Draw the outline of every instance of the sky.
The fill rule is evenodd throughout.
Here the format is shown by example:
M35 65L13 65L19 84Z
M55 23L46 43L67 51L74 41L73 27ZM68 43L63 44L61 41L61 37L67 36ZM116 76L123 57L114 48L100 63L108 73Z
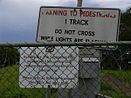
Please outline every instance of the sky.
M40 6L63 6L76 7L77 3L77 0L0 0L0 42L35 42L36 37L38 20L39 10ZM123 11L124 11L129 7L131 7L131 0L83 0L83 7L89 7L94 8L92 7L99 8L119 8Z

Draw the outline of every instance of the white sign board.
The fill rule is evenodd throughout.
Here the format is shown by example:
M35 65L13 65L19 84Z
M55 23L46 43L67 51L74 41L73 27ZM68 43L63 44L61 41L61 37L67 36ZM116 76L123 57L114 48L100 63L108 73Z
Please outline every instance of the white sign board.
M19 79L19 83L20 87L25 88L46 88L50 85L51 88L73 88L77 85L78 79L78 48L74 47L69 48L65 46L66 47L56 47L51 49L53 49L52 51L48 51L48 48L42 47L37 48L33 47L29 48L23 47L20 51L20 56L21 54L20 61L20 68L19 75L20 73Z
M99 42L113 42L117 40L118 34L119 22L120 10L118 9L109 9L91 8L79 8L73 7L75 8L59 7L41 7L40 9L38 25L37 34L37 39L36 37L37 42L50 43L80 43Z

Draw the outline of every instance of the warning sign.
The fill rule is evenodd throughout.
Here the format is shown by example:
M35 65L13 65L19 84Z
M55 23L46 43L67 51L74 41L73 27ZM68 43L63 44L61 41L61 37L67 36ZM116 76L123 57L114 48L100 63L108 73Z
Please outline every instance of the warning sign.
M113 42L117 40L118 34L119 21L120 11L119 9L103 9L97 8L99 9L89 8L79 8L73 7L75 8L57 7L41 7L40 9L38 26L37 33L37 38L36 38L38 42L49 43L79 43L98 42Z
M60 48L62 47L56 47L51 49L51 47L47 48L43 47L36 48L32 47L28 48L24 47L20 50L20 55L21 55L20 59L20 63L19 74L20 74L19 79L19 83L20 87L25 88L46 88L49 86L52 88L72 88L76 86L78 82L78 48L76 47L72 47L70 48L66 47Z

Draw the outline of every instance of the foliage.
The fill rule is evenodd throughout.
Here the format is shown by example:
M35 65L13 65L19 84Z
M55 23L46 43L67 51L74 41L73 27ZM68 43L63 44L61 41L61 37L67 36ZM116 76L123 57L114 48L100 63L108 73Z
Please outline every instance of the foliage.
M131 13L129 13L128 9L127 12L123 13L122 13L121 17L121 21L120 32L119 40L122 41L131 41Z
M131 62L131 54L128 54L128 53L130 50L131 49L129 45L119 45L121 46L118 45L116 50L107 50L103 51L102 56L101 65L104 69L117 70L117 69L122 70L130 70L131 68L131 67L128 63L130 60Z
M104 58L101 63L102 67L106 68L107 69L115 69L113 70L120 69L120 70L123 69L130 70L131 68L131 67L128 63L130 60L131 62L131 54L127 54L129 50L130 52L131 50L131 45L127 45L129 46L123 44L123 45L118 46L120 45L118 45L116 50L112 51L105 51L109 53L105 55L103 53L102 56ZM131 41L131 9L130 7L127 11L121 14L120 27L119 41Z
M0 67L4 67L8 65L11 65L16 64L17 61L18 63L19 59L19 53L17 49L12 47L1 47L0 50Z

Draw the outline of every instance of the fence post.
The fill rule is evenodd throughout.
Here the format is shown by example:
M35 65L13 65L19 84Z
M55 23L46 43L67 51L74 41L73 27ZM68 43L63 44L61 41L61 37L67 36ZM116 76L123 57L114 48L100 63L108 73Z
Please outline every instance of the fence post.
M46 94L46 98L51 98L51 89L49 84L46 92L48 92Z

